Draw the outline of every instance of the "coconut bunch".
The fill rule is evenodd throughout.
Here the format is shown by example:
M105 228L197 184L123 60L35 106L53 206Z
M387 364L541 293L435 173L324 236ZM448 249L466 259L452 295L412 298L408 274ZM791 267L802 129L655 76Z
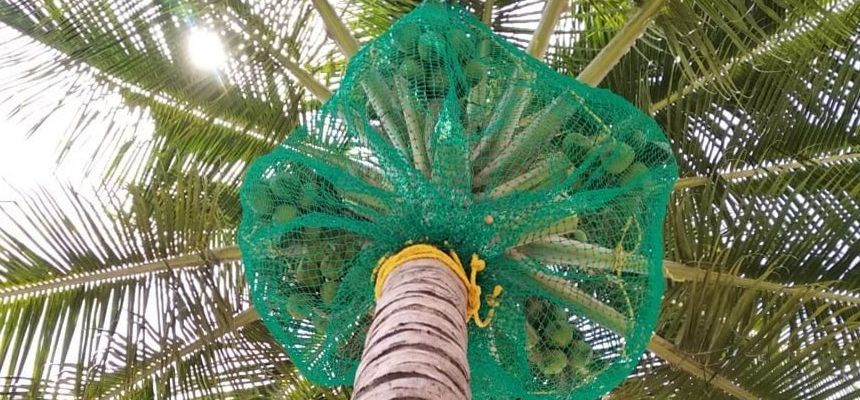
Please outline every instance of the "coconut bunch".
M355 254L360 248L360 243L352 238L344 236L345 232L314 226L305 226L274 237L278 240L271 240L266 244L268 257L284 264L285 278L295 290L288 297L286 310L293 319L304 320L315 314L317 321L324 321L325 312L313 309L314 304L333 305L345 267L342 260ZM343 213L345 209L331 208L330 201L337 192L330 183L304 167L294 164L273 174L267 179L257 181L247 192L248 208L262 228L288 226L301 216L322 211L320 207L329 208L328 212Z
M528 359L537 373L538 379L548 379L560 382L574 382L588 378L594 370L602 368L595 365L600 363L590 345L583 336L571 322L569 313L556 305L542 298L529 298L526 304L527 315L526 334L526 345L528 352Z

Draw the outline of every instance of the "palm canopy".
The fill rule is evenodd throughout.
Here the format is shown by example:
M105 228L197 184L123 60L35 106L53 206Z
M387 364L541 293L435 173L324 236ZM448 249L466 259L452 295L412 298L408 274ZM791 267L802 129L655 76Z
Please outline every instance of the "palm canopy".
M58 168L68 168L72 156L87 158L100 183L94 190L39 190L14 194L18 201L1 203L4 222L0 227L0 377L0 392L40 398L67 395L89 398L229 397L344 398L347 390L316 388L300 377L250 308L234 235L239 220L238 189L247 163L272 149L334 90L356 42L366 42L414 6L415 2L358 0L331 5L321 0L276 2L156 0L152 1L76 2L1 0L0 23L22 35L0 43L0 69L11 71L35 53L38 61L1 83L3 103L32 128L31 135L44 135L44 122L65 99L44 97L45 89L59 87L88 105L75 113L58 152ZM860 121L860 5L856 1L760 0L732 1L513 1L462 2L501 35L565 73L615 91L655 117L673 143L682 177L673 193L665 225L665 271L669 283L657 332L637 370L610 398L856 398L860 351L860 176L858 140ZM189 31L217 33L227 58L218 69L196 70L187 56ZM146 124L146 135L128 135L128 125Z

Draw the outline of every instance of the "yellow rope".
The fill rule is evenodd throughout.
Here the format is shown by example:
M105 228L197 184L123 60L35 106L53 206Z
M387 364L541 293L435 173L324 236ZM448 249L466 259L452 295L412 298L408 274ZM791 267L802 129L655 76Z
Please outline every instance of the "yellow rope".
M490 308L485 319L481 319L479 312L481 305L481 287L476 283L477 273L485 269L486 263L475 254L472 255L470 266L470 275L467 279L465 270L457 254L452 250L449 255L431 245L420 244L408 246L393 256L381 258L373 272L375 279L375 294L376 300L381 296L384 284L388 277L395 268L409 261L420 259L432 259L437 260L449 267L464 285L467 290L468 302L466 313L466 321L474 319L476 326L483 328L490 324L495 313L495 308L499 303L498 298L501 294L503 288L499 285L495 286L492 294L487 296L487 303Z

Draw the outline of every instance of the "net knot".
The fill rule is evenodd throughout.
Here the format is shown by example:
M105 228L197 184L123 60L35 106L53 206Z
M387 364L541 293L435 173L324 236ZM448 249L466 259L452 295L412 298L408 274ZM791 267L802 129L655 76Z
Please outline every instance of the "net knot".
M470 271L468 278L465 269L456 252L452 250L447 254L432 245L418 244L408 246L392 256L381 258L374 269L373 276L375 283L374 293L377 300L381 296L384 284L390 274L399 266L409 261L420 259L434 259L449 267L464 285L467 291L468 302L466 312L466 321L473 320L478 327L483 328L490 324L495 314L495 309L500 303L498 299L502 292L502 288L499 284L494 287L493 292L487 296L486 302L490 309L485 318L481 318L479 312L481 305L481 288L477 283L477 274L486 268L486 262L480 258L477 254L473 254L470 261Z

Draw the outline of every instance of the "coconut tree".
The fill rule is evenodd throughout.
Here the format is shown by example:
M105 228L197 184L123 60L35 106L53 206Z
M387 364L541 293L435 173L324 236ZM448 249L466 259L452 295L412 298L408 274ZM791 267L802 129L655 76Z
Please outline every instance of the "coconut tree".
M349 396L348 388L318 388L301 377L250 306L235 234L240 217L238 190L247 163L272 149L337 89L345 63L360 44L377 36L415 3L363 1L331 5L323 1L257 3L236 1L0 2L0 23L20 36L4 40L0 60L11 78L3 80L4 105L19 105L35 135L45 135L42 123L67 99L44 95L56 87L85 101L62 137L57 168L66 168L73 156L87 158L104 184L92 190L69 189L21 193L16 203L2 203L6 222L0 228L0 302L3 391L13 397L236 397L337 398ZM860 110L858 80L860 8L854 1L753 1L538 2L526 1L462 2L498 34L564 73L620 94L656 119L672 142L682 175L672 194L664 229L666 291L657 330L636 370L609 398L853 398L859 390L858 234L860 215L857 140ZM196 69L187 53L214 36L227 57L218 68ZM138 123L147 135L128 135ZM97 141L97 151L85 149L85 141Z

